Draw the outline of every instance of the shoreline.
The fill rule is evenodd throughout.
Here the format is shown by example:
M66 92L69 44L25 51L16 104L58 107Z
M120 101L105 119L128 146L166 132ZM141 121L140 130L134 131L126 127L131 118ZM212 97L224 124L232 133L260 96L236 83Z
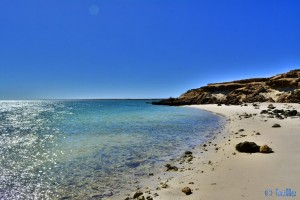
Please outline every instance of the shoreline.
M202 199L275 199L287 189L296 192L300 192L300 180L296 177L300 172L300 149L297 145L300 141L300 122L299 117L288 117L284 119L270 118L266 115L259 114L260 112L268 107L269 103L258 103L259 109L251 104L247 106L238 106L234 105L228 106L218 106L214 104L204 105L191 105L190 107L201 109L220 115L226 118L226 123L222 129L209 141L202 145L200 145L191 150L193 159L188 160L184 158L184 162L172 162L172 165L178 167L178 171L165 171L150 177L142 183L145 187L137 189L143 192L144 199L160 199L164 200L185 199L197 200ZM266 144L274 150L274 153L269 154L257 153L240 153L235 150L235 145L245 141L254 142L259 145ZM300 112L300 104L294 104L272 103L276 109L290 109L294 108ZM185 195L181 190L185 187L189 187L193 193L189 195ZM274 123L282 124L280 128L271 128ZM134 193L129 196L122 199L130 199ZM245 116L246 111L249 116Z

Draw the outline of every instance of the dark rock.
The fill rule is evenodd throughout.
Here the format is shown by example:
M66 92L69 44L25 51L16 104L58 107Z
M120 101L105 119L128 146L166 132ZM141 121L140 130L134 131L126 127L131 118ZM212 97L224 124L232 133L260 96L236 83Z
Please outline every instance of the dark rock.
M256 143L252 142L245 141L245 142L240 143L236 145L236 150L240 152L251 153L259 152L259 148L260 148Z
M168 169L165 171L178 171L178 168L175 166L169 165L171 164L167 164L164 166Z
M281 125L276 123L271 127L276 128L282 127L281 126Z
M61 197L60 200L64 200L71 199L73 198L70 196L63 196L65 197Z
M183 154L188 155L192 155L192 152L190 151L185 151L185 153Z
M188 187L184 187L182 190L182 192L186 194L187 195L193 194L192 193L192 192L190 188Z
M146 199L148 200L152 200L154 199L150 196L147 196Z
M139 191L137 191L133 196L133 198L137 198L142 195L143 195L143 192Z
M259 113L262 114L268 114L268 111L267 110L263 110Z
M283 109L279 110L280 109L277 109L273 110L273 113L277 114L282 113L284 113L284 110Z
M289 117L293 116L296 116L297 114L297 110L289 110L285 111L284 115Z

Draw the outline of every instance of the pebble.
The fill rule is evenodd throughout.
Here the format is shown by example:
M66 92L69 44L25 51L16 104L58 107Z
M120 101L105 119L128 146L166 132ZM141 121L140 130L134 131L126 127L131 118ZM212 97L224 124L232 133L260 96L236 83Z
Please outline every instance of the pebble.
M282 127L281 126L281 125L276 123L271 127L276 128Z

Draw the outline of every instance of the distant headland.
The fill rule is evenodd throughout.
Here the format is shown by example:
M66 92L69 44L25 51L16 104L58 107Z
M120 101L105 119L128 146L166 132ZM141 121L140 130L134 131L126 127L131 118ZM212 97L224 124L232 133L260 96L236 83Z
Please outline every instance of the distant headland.
M215 83L209 84L206 86L195 89L189 90L177 98L171 98L162 100L157 102L153 102L153 104L158 105L169 105L176 106L181 105L204 104L229 104L236 105L244 103L262 102L291 103L300 103L300 69L296 69L288 72L276 75L269 78L255 78L232 81L232 82Z

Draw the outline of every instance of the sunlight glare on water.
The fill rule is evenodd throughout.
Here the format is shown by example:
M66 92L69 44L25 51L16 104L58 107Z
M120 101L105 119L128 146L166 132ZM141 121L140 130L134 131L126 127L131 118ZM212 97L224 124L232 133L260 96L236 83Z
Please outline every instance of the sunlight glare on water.
M101 197L116 196L123 190L133 189L136 185L135 181L147 175L149 171L153 171L164 162L175 157L181 152L201 142L215 129L221 118L212 114L195 109L180 107L154 106L141 100L100 100L96 101L0 101L0 165L1 169L0 190L0 199L50 199L69 198L86 199L94 196Z

